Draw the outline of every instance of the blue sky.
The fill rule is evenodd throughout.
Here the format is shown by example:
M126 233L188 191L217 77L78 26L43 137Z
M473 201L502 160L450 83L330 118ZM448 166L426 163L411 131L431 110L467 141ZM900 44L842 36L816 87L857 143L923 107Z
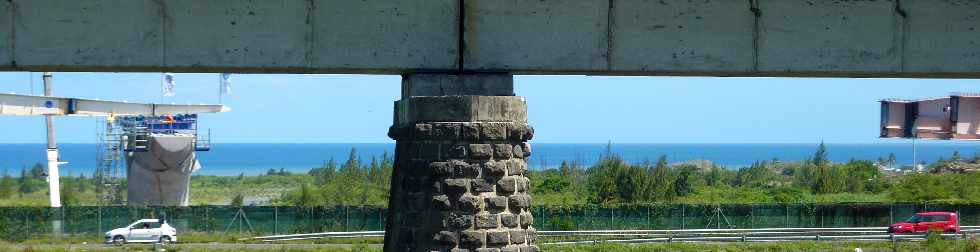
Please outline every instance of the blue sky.
M618 143L814 143L822 140L831 143L867 143L893 141L877 139L880 108L876 100L889 97L912 98L942 96L955 91L980 92L980 80L896 79L647 77L537 76L519 76L515 78L516 93L527 98L529 106L529 119L536 129L535 143L591 143L611 141ZM203 116L202 127L213 129L213 141L221 143L258 143L273 142L296 143L345 143L390 142L386 135L392 116L392 102L399 98L400 76L345 75L249 74L232 76L233 94L225 97L224 102L234 110L229 113ZM54 73L55 96L152 102L160 102L160 73ZM194 74L176 73L177 96L163 99L164 103L217 103L218 74ZM44 143L43 119L39 117L0 117L0 143ZM96 121L91 118L59 118L56 122L59 143L95 142ZM24 94L40 94L41 73L8 72L0 74L0 92Z

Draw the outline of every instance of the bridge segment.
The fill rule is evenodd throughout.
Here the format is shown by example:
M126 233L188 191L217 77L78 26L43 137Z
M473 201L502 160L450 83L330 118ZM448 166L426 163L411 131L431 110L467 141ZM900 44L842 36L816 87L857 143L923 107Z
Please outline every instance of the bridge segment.
M742 1L622 0L403 0L332 1L320 0L249 1L141 0L16 0L0 2L0 70L129 72L136 71L274 73L402 74L424 72L504 72L514 74L565 74L618 75L914 77L980 77L980 1L972 0L746 0Z

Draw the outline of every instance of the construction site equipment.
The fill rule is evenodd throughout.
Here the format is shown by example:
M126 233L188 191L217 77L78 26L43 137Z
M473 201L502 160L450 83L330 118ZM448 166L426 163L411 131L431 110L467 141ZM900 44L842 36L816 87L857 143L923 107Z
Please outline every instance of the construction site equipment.
M0 115L27 116L46 116L47 144L46 156L48 169L47 176L49 187L49 199L51 207L61 207L59 165L67 163L60 160L56 143L53 122L54 116L90 116L106 118L104 132L99 134L100 140L99 153L96 158L98 165L96 172L104 190L101 202L118 202L118 192L114 193L119 184L118 166L122 159L121 151L132 153L149 152L152 138L157 135L176 134L186 134L188 130L192 131L188 142L194 151L210 149L210 138L200 139L196 133L196 115L200 113L217 113L231 111L227 107L220 105L186 105L137 103L54 97L52 90L52 75L46 71L43 75L44 85L44 96L8 94L0 94ZM137 123L135 119L143 119L147 116L154 120L144 123ZM141 186L155 186L161 188L155 184L147 184ZM182 127L194 125L192 129Z

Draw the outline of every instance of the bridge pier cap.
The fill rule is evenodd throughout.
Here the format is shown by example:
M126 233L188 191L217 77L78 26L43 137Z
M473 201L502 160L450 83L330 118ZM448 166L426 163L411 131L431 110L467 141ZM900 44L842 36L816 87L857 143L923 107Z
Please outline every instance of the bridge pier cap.
M385 251L540 251L533 243L537 236L530 210L526 159L531 153L528 143L534 131L527 123L527 112L525 100L513 93L513 76L509 74L481 74L412 74L403 76L401 100L395 102L393 124L388 135L396 140L395 169L392 178L385 238Z

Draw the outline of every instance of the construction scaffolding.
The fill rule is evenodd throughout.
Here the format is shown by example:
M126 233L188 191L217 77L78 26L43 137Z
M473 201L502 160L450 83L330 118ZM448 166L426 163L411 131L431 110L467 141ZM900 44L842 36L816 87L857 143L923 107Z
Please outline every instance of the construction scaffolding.
M107 118L97 118L97 135L98 139L96 156L97 162L96 178L98 182L99 200L99 205L120 205L124 204L121 185L123 176L122 172L125 168L123 146L124 133L122 129L115 125L113 118L109 117Z

